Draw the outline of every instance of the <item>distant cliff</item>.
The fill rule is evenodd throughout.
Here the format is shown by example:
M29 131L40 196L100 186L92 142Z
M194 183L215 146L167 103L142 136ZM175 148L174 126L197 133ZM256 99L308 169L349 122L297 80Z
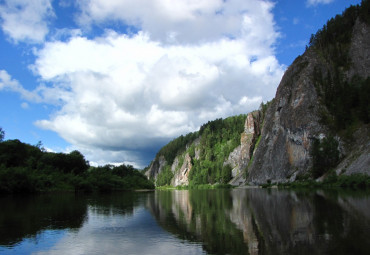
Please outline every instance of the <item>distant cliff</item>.
M274 98L270 103L261 105L260 109L240 118L232 117L225 120L218 120L205 124L200 131L174 140L177 146L167 147L168 153L159 152L146 172L147 177L156 180L157 185L170 184L174 186L211 183L229 183L234 185L276 183L283 183L306 178L321 178L334 172L338 175L358 173L370 174L370 32L370 1L363 1L361 6L352 6L343 13L328 21L324 27L311 37L309 46L304 54L296 59L283 76Z

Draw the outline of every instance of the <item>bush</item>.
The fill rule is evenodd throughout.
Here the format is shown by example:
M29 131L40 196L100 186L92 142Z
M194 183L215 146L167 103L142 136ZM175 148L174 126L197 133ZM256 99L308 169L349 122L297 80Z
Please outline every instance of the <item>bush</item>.
M320 141L319 139L315 139L313 143L311 151L311 155L313 160L313 164L312 173L314 178L317 178L321 176L337 165L339 161L339 157L338 142L333 136L329 136L324 138Z

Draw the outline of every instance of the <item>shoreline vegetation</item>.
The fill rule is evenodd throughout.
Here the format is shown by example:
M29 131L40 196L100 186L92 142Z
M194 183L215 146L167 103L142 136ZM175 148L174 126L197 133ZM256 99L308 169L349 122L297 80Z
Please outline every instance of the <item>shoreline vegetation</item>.
M60 153L48 152L43 148L41 143L34 145L30 145L17 140L0 141L0 194L31 194L55 192L74 192L81 193L128 191L154 189L154 184L144 176L144 174L130 165L123 164L118 166L108 165L95 167L89 165L89 163L79 151L73 151L69 153Z
M258 185L234 186L222 183L208 184L193 184L174 187L170 185L159 186L155 187L153 182L147 179L144 174L130 165L121 165L117 166L109 165L94 167L89 165L89 163L79 151L73 151L69 153L60 153L48 152L42 148L42 144L30 145L17 140L9 140L5 141L0 141L0 194L28 194L63 192L91 193L98 192L133 191L174 190L228 189L239 188L266 188L297 189L301 188L316 189L320 188L361 190L370 189L370 176L365 174L341 175L337 176L334 172L329 171L325 176L316 180L308 175L304 176L293 182L281 183L273 182L269 180L266 184Z
M233 186L229 184L213 184L191 185L177 186L177 187L169 185L158 186L154 189L158 190L188 190L211 189L227 189L250 188L267 188L290 189L299 189L303 188L312 189L328 189L349 190L347 189L356 190L365 190L370 189L370 176L363 174L357 174L336 176L335 174L331 174L324 179L319 181L313 179L309 179L299 180L293 182L283 183L268 182L264 184L258 185Z
M323 180L317 181L313 179L309 179L299 180L293 182L285 183L268 183L261 186L264 188L269 188L275 186L279 188L323 188L346 189L351 189L355 190L362 189L370 189L370 176L363 174L341 175L337 176L335 173L327 175Z

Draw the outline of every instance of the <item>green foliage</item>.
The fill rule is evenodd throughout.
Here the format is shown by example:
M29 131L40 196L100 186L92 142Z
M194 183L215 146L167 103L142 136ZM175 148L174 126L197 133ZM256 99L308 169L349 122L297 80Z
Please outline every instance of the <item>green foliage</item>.
M1 143L4 139L5 135L5 131L0 127L0 141Z
M322 67L316 67L313 78L319 95L330 114L323 110L322 113L322 121L334 131L344 130L355 122L370 123L370 108L369 104L370 92L370 78L365 79L354 76L350 82L346 80L345 71L351 66L352 62L349 56L349 50L353 31L353 27L358 19L370 25L370 1L362 1L361 7L358 5L349 7L342 15L338 15L327 22L328 23L314 35L311 36L310 42L310 46L318 52L330 66L325 72Z
M172 171L171 172L171 167L168 165L166 165L158 175L157 177L156 184L157 186L161 186L170 185L171 183L171 181L174 175Z
M182 135L179 137L173 140L163 147L160 150L157 154L156 158L159 158L159 156L163 155L169 165L172 165L174 159L184 151L185 151L186 145L188 144L198 137L198 132L193 132L195 133L190 133L184 136Z
M198 185L210 183L227 183L231 178L231 167L223 165L229 155L240 143L240 135L244 130L244 126L246 115L240 115L223 119L217 119L202 125L199 131L174 139L157 153L156 160L163 155L167 162L166 168L157 176L156 186L170 185L173 174L170 168L176 156L180 156L179 166L183 161L183 156L185 152L189 154L192 159L192 169L189 174L189 180L191 185ZM199 138L201 143L196 146L190 143ZM199 159L195 159L195 151L200 149L200 154Z
M107 165L103 167L90 167L82 154L78 151L72 151L70 154L45 152L38 145L34 146L23 143L18 140L8 140L0 143L0 193L30 193L50 191L99 191L122 190L128 190L141 188L150 189L154 188L154 185L146 179L144 175L136 170L131 166L122 165L116 167Z
M363 174L342 175L338 176L334 173L330 173L322 182L317 182L311 179L302 180L289 183L279 184L278 186L282 188L333 188L354 189L370 189L370 176Z
M339 160L338 142L332 135L321 140L315 139L312 146L311 155L313 160L313 164L312 173L314 178L318 178L333 168L338 164Z
M225 161L229 155L240 143L240 134L243 132L246 115L241 115L232 117L224 119L218 119L207 123L201 126L199 133L201 138L200 141L200 156L199 160L193 160L193 167L189 175L190 185L194 186L203 184L226 183L231 179L231 167L228 165L224 166Z
M339 69L333 74L329 72L324 77L319 69L316 69L314 77L316 86L323 101L330 114L329 116L324 110L322 113L322 122L327 125L334 131L339 131L344 130L351 126L353 123L360 122L367 124L370 123L370 104L369 100L370 96L370 77L364 79L357 76L354 76L350 82L345 81L340 73Z
M325 59L334 63L338 66L348 67L350 63L350 59L348 57L348 52L352 34L353 28L358 18L363 22L370 24L369 19L370 14L369 1L368 0L364 1L363 0L361 5L351 6L345 10L342 14L330 19L324 27L318 31L315 35L311 35L309 43L311 47L313 47L317 50L323 55Z

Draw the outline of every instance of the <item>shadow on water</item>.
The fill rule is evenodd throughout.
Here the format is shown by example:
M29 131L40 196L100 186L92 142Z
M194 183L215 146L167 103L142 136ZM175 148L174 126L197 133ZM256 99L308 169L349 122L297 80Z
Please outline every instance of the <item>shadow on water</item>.
M196 242L201 242L205 251L212 254L367 254L370 249L370 233L370 195L362 192L351 193L331 191L301 192L282 190L250 189L242 190L231 190L157 191L147 204L153 214L162 227L179 238Z

